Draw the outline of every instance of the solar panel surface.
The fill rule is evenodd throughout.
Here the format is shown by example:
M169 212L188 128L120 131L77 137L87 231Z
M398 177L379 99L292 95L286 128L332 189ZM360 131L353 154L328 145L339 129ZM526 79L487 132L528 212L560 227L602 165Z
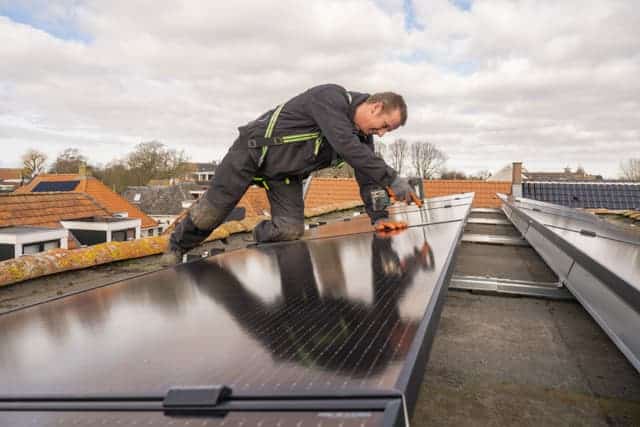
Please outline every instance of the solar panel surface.
M1 359L0 370L5 394L51 393L163 393L173 385L228 384L236 394L289 394L393 389L412 340L461 224L445 223L406 231L390 238L380 238L371 233L339 238L273 245L256 250L242 250L134 279L2 316L0 320Z
M73 191L77 186L79 182L77 179L72 181L53 181L49 182L47 181L39 182L32 190L32 192L64 192Z
M384 412L351 411L311 412L230 412L224 415L206 416L166 416L161 412L81 412L39 411L37 412L0 412L0 425L7 426L94 426L100 425L119 426L192 427L215 427L219 426L234 427L264 426L285 427L366 427L383 426Z
M408 221L411 229L384 235L374 233L366 216L335 225L347 227L343 235L328 226L313 230L334 230L325 237L308 233L305 240L265 245L235 251L117 283L0 316L0 377L4 378L0 401L0 421L17 422L31 420L35 425L82 422L93 416L90 409L80 412L5 412L12 404L38 395L45 399L45 409L56 405L52 397L92 398L99 402L109 396L121 399L149 396L156 402L171 388L222 385L232 388L232 397L242 403L254 399L284 402L288 399L324 399L332 403L350 397L389 400L408 394L406 405L411 409L444 297L443 286L473 197L448 200L441 199L428 204L432 209L394 208L392 216ZM301 414L279 412L265 415L265 424L274 425L284 416L282 425L379 425L383 420L382 413L373 412L362 418L335 418L312 411ZM100 421L107 420L169 422L158 413L124 414L116 411L95 415ZM259 423L257 412L246 415L235 411L224 426ZM214 426L220 420L205 418Z
M565 183L543 182L524 182L523 187L523 197L556 204L574 208L591 208L624 209L640 209L640 184L626 183L597 184L591 183Z

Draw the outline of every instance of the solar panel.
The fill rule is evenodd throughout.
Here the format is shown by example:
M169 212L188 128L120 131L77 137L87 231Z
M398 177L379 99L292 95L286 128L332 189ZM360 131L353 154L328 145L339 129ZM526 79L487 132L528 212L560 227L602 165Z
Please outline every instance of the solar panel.
M32 190L32 192L64 192L73 191L77 186L79 182L77 179L72 181L53 181L49 182L47 181L39 182Z
M164 396L171 387L201 387L217 383L231 388L234 399L277 399L323 398L323 402L358 396L387 399L404 395L410 410L417 396L417 387L439 313L443 298L443 283L452 265L452 259L472 197L432 200L431 209L395 208L391 217L408 221L412 228L390 236L373 233L367 216L348 221L316 228L306 233L305 240L272 244L238 250L164 270L0 316L2 393L20 401L21 396ZM3 401L0 395L0 420L19 415L2 412Z
M576 183L530 182L525 182L523 186L523 197L530 199L552 203L575 208L596 208L619 209L640 209L640 184L632 184L628 183L620 184L616 183L612 184Z
M525 200L514 201L502 199L509 207L514 224L527 224L526 227L518 227L524 236L558 276L563 277L563 283L601 326L636 369L640 370L640 336L637 331L640 320L640 265L637 261L640 257L640 237L634 228L610 223L582 211ZM623 185L613 185L618 192ZM587 189L599 186L589 185Z

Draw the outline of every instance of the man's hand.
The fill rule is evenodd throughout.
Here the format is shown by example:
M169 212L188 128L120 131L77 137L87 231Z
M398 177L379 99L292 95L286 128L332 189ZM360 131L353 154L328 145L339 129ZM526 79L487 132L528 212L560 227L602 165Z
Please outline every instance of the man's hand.
M383 237L389 237L393 235L397 234L408 227L407 223L400 221L393 221L386 219L380 219L375 222L374 226L379 235Z
M389 196L397 201L401 201L409 204L412 200L417 206L422 207L422 202L418 198L409 183L407 179L399 176L396 177L396 178L387 189Z

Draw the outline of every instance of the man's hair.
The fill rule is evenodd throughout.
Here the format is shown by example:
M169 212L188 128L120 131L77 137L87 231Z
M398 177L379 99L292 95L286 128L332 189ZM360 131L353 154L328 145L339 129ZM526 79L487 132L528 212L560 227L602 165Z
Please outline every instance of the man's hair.
M380 92L369 96L369 98L365 101L368 103L373 103L382 102L383 106L382 112L388 112L396 110L396 109L400 111L401 121L400 125L405 125L407 118L407 106L402 96L393 92Z

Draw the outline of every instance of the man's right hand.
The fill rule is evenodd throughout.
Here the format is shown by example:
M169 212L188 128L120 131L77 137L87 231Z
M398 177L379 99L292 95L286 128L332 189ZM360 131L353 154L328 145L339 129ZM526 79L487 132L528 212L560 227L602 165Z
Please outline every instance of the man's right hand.
M395 199L395 200L404 202L408 204L412 201L417 205L421 207L422 203L418 198L409 183L407 179L399 176L398 175L395 179L387 189L388 194L389 193L390 197Z
M374 226L377 232L391 232L403 230L407 228L408 224L402 221L393 221L386 219L380 219L375 222Z

